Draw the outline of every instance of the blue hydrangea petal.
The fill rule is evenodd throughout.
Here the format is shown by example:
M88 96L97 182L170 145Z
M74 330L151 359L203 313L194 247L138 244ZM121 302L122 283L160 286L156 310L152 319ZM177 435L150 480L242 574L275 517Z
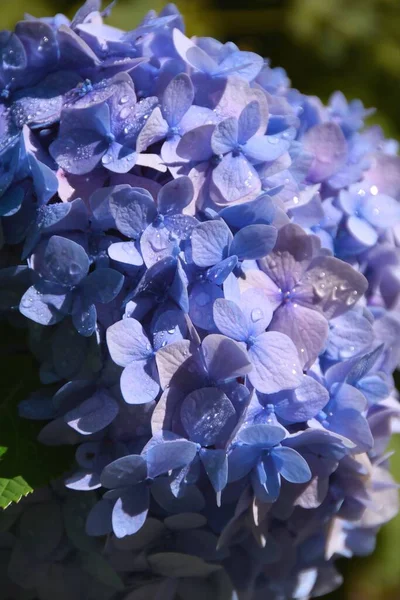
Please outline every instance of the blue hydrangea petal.
M20 302L19 309L21 313L28 318L42 325L53 325L61 321L69 311L71 304L71 300L69 296L64 293L54 293L51 287L40 284L36 284L28 289L22 297Z
M163 115L170 127L176 127L180 122L193 102L194 96L194 89L190 79L185 73L181 73L173 78L166 88L162 98L162 109Z
M309 467L306 461L298 452L291 448L287 447L276 447L271 453L272 457L277 469L286 480L292 483L304 483L310 480L312 475Z
M67 238L55 235L53 235L45 244L38 255L35 256L35 268L38 269L42 277L47 280L53 282L62 286L71 287L79 284L89 271L89 260L87 254L81 245Z
M160 108L156 107L147 120L143 128L139 133L136 146L139 152L146 150L150 146L155 143L166 138L169 130L168 124L163 116Z
M231 228L240 229L248 225L261 224L270 225L274 220L276 209L269 195L265 193L261 195L253 201L242 204L226 207L221 210L219 214Z
M290 143L286 140L278 136L270 136L254 136L249 140L246 143L243 147L243 153L251 162L255 164L263 162L270 162L278 158L289 149Z
M136 267L139 267L143 265L143 259L139 251L136 246L135 242L117 242L110 245L108 249L108 254L111 259L115 261Z
M226 487L228 479L228 461L226 451L223 449L210 449L202 448L200 452L200 458L209 479L214 489L217 494L221 492Z
M210 446L219 443L223 443L231 432L236 423L237 417L233 406L228 398L221 390L209 387L194 391L189 394L182 403L180 414L182 423L186 432L191 440L205 446Z
M139 238L143 230L155 219L157 212L155 204L153 199L148 191L140 188L132 188L125 186L120 188L117 186L110 195L109 202L111 214L113 215L117 229L123 234L130 238L135 239Z
M138 455L129 455L117 459L106 466L101 475L101 482L104 487L111 489L135 485L145 480L147 476L147 467L146 462L142 456Z
M158 209L163 215L181 213L184 208L189 205L193 198L194 192L193 184L189 177L184 176L173 180L164 185L159 192L157 200Z
M157 226L150 224L144 231L140 240L140 247L144 262L148 268L156 264L160 260L169 256L173 256L179 252L176 240L171 239L170 231L164 226Z
M268 401L274 404L275 412L280 418L289 423L304 422L316 416L327 404L329 400L329 393L321 384L311 377L304 375L301 384L295 390L280 392L275 395L270 396Z
M116 364L125 367L132 362L147 359L152 353L152 349L149 341L144 331L142 326L137 320L130 318L126 318L110 326L107 330L106 336L108 348L112 358Z
M135 534L144 524L146 520L149 507L149 489L142 484L139 484L123 493L119 499L115 503L112 514L112 524L113 530L118 539L126 536Z
M235 340L245 342L248 338L250 334L246 320L239 306L234 302L221 298L214 300L213 309L213 315L214 321L220 333Z
M375 227L380 228L384 228L391 227L394 222L398 222L400 215L399 203L393 198L387 195L381 194L377 195L369 195L361 207L361 213L368 222Z
M238 121L233 117L223 121L216 126L212 136L211 143L213 152L217 155L223 155L233 151L239 144L238 137Z
M73 428L80 433L87 435L94 433L103 429L109 425L114 419L118 413L118 405L114 398L104 390L100 390L85 401L76 408L68 412L64 417L69 426Z
M276 332L269 332L259 335L249 349L248 352L253 368L248 375L249 380L256 390L265 393L274 393L286 389L292 389L300 385L302 378L302 368L297 351L291 339L286 335Z
M106 535L112 531L112 524L111 520L113 504L105 500L101 500L96 503L89 513L86 522L86 533L90 536L101 536Z
M188 328L184 313L180 310L174 309L162 311L152 326L153 338L153 345L155 352L167 344L182 340L186 337Z
M204 360L209 376L213 381L223 383L247 374L251 371L252 366L247 353L243 346L237 342L219 334L210 334L203 339L202 346L202 351Z
M107 150L101 159L102 165L114 173L127 173L135 166L138 156L136 151L115 141L109 145Z
M73 308L72 315L72 320L74 325L76 329L82 336L89 337L94 333L96 327L97 319L97 310L95 305L89 302L82 303L79 300Z
M217 72L218 76L232 74L242 77L241 78L250 82L255 79L262 68L264 63L263 58L253 52L237 51L230 54L219 64Z
M252 101L245 107L239 116L238 123L238 140L239 144L244 144L257 133L261 122L260 107L258 101Z
M262 289L250 288L240 295L240 306L247 323L248 333L252 336L257 336L264 332L270 323L273 315L273 311L267 295Z
M196 456L197 450L196 444L187 440L181 439L174 440L163 442L154 445L147 451L146 456L149 477L155 478L159 475L164 474L170 471L190 464Z
M83 293L86 301L92 303L109 303L118 295L122 288L124 281L124 276L114 269L106 268L98 268L86 277L83 283Z
M155 400L159 392L160 388L157 378L154 360L137 360L126 366L122 374L120 382L121 392L125 401L129 404L144 404Z
M193 230L192 237L192 255L194 263L201 267L208 267L216 264L226 258L229 251L229 247L233 237L229 229L223 221L217 220L213 221L208 221L199 225Z
M194 325L208 332L215 331L215 324L213 318L213 310L212 308L215 300L219 298L223 298L223 293L220 287L213 283L205 282L203 283L195 283L191 289L189 297L189 315Z
M378 234L375 230L367 221L357 217L351 216L347 221L346 226L348 230L351 235L358 243L368 247L374 246L378 239Z
M238 256L230 256L213 266L208 269L206 273L206 278L208 282L213 283L219 286L225 283L228 285L227 281L229 277L232 273L238 263ZM225 287L224 285L224 291L226 297L226 294Z
M235 446L230 452L228 456L228 482L234 482L240 480L247 476L256 465L260 455L260 448L252 446L247 446Z
M317 357L324 348L328 335L329 327L327 319L319 312L295 302L288 302L287 304L281 305L275 312L270 327L270 331L276 331L284 334L288 336L296 346L302 365L306 368L312 365Z
M239 201L251 200L261 193L261 183L258 175L253 167L242 154L236 156L229 152L222 160L219 164L213 171L212 180L222 198L218 198L218 204L223 205Z
M212 157L213 153L211 142L215 126L211 124L204 124L185 133L179 142L176 149L176 154L183 159L186 159L192 161L207 161Z
M236 438L243 444L244 444L261 449L266 448L272 448L281 442L286 437L286 432L284 428L276 425L262 424L251 425L240 430Z
M251 260L260 259L266 256L274 247L277 237L277 232L276 228L268 225L257 224L253 225L248 225L235 234L230 250L231 254L234 254L238 256L239 260Z

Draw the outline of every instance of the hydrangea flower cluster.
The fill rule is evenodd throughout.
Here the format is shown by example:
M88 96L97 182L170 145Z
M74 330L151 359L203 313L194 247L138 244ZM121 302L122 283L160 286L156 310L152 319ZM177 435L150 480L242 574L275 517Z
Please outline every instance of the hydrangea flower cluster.
M40 19L28 16L11 32L0 33L0 184L2 313L26 325L44 387L20 404L20 417L46 421L39 440L50 447L69 443L76 447L76 464L64 478L7 510L2 517L1 552L2 585L8 599L200 600L209 597L217 600L302 599L323 595L341 583L334 564L337 557L371 552L379 527L397 513L397 488L389 473L387 445L400 410L392 376L400 358L400 160L394 140L385 140L379 127L363 128L368 112L358 100L348 103L340 92L333 95L328 106L291 88L285 72L252 53L212 38L186 38L182 17L172 4L158 14L151 11L134 31L125 32L104 24L99 0L88 0L71 21L62 15Z

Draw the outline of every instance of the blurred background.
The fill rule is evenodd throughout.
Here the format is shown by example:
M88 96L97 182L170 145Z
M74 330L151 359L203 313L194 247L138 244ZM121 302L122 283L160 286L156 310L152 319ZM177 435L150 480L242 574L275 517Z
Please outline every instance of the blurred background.
M177 4L185 17L188 35L212 36L224 41L234 41L243 49L251 50L270 58L273 66L284 66L294 86L305 93L320 96L325 102L332 92L340 88L348 98L360 98L367 107L377 107L377 113L369 121L380 124L388 137L400 138L400 0L177 0ZM383 529L379 535L376 552L370 557L338 563L346 582L339 591L326 597L330 600L400 600L400 516ZM60 12L71 16L81 3L70 0L0 0L0 29L10 28L27 12L35 16L46 16ZM109 20L110 24L132 30L150 8L160 10L166 2L159 0L119 0ZM400 482L400 439L392 444L397 453L392 460L394 474ZM18 382L8 370L10 389Z

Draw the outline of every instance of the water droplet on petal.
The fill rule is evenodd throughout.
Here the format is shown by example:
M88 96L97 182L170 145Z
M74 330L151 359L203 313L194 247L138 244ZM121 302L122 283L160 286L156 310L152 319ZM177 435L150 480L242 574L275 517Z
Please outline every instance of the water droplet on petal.
M263 316L263 313L261 309L257 308L251 311L251 319L253 323L255 323L261 320Z
M377 186L376 185L372 185L370 189L370 193L373 195L377 195L379 191Z

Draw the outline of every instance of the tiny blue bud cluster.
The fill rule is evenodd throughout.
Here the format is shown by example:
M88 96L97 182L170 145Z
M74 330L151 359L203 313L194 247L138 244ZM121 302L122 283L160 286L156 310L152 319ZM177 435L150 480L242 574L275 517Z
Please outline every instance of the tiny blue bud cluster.
M62 15L38 19L29 16L11 32L0 32L0 142L1 312L29 329L30 347L39 364L43 388L19 404L20 417L45 421L39 440L49 446L69 444L76 446L76 464L65 477L7 510L7 530L0 535L3 598L11 599L114 600L268 600L302 599L323 595L341 583L334 560L372 551L379 527L397 514L397 488L389 472L387 446L400 414L392 374L400 360L400 162L395 141L385 139L379 127L363 128L369 113L358 100L349 103L337 92L326 105L291 88L286 73L256 54L212 38L186 38L182 18L174 4L157 14L151 10L136 30L125 32L102 23L111 7L102 12L99 0L88 0L71 21Z

